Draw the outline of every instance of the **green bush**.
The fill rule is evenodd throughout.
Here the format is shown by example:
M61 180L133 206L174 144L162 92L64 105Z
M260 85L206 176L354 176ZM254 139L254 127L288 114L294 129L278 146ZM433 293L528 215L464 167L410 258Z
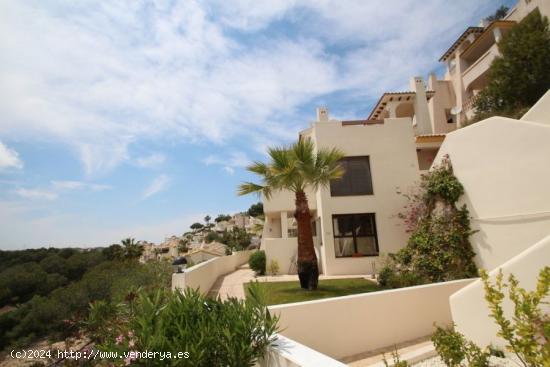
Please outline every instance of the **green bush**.
M278 261L274 259L272 259L269 264L268 270L271 275L276 275L279 273L280 269Z
M488 275L485 271L481 271L481 275L484 285L486 300L489 304L490 314L499 328L497 335L507 342L506 349L514 354L524 367L548 367L550 359L550 317L545 308L550 302L550 267L544 267L540 272L535 290L527 291L519 286L517 279L513 275L509 275L509 284L504 284L502 271L498 273L494 286L490 281ZM487 346L484 351L472 342L466 340L464 336L451 328L446 329L437 327L432 339L437 352L448 367L467 365L473 367L486 367L490 356L504 357L503 352L491 346ZM502 304L505 297L503 289L509 287L509 297L514 306L512 321L506 318Z
M226 366L231 367L252 366L266 353L267 349L275 340L278 318L271 315L263 303L259 291L253 287L251 295L246 301L231 298L225 301L205 297L195 290L186 289L184 293L165 290L150 294L141 291L135 300L115 307L102 304L94 306L90 315L88 326L94 333L99 342L96 346L101 350L123 352L137 351L176 352L188 352L190 357L167 361L158 359L138 359L131 361L139 365L162 366L168 365L205 367L216 366ZM126 361L118 359L111 361L116 365L124 365ZM111 328L103 328L104 324L109 324Z
M402 270L398 271L393 265L385 265L380 271L378 275L378 281L379 285L385 288L392 289L397 288L408 287L427 283L428 282L419 275L407 270Z
M392 367L409 367L409 363L405 360L401 360L396 346L394 346L394 351L391 353L393 361L391 364ZM390 364L386 358L385 354L383 354L383 362L385 367L390 367Z
M248 263L251 269L255 271L257 275L264 275L266 271L266 256L264 251L262 249L251 254Z
M482 270L481 275L484 285L486 300L489 304L490 314L500 329L497 334L507 342L506 349L514 353L525 367L549 367L550 355L550 317L546 308L550 302L550 267L546 266L540 271L536 287L533 291L527 291L519 286L517 279L511 274L508 279L508 284L504 284L502 270L498 274L494 285L492 285L486 272ZM508 287L508 295L514 306L513 318L509 320L505 316L502 304L505 297L503 289Z
M463 186L454 175L449 157L445 156L439 166L433 168L429 173L422 175L421 182L418 192L413 195L404 195L409 199L409 203L405 207L406 212L398 215L412 233L406 246L391 257L395 263L393 269L396 274L392 274L385 270L384 281L388 281L394 278L397 284L436 282L475 277L477 273L477 268L474 262L475 253L469 241L469 237L473 232L470 227L470 220L469 213L465 205L459 208L455 204L464 191Z
M448 367L456 367L463 366L465 361L467 367L488 367L490 354L488 351L483 351L472 342L466 340L463 335L452 328L445 328L437 327L435 332L431 338L437 353Z

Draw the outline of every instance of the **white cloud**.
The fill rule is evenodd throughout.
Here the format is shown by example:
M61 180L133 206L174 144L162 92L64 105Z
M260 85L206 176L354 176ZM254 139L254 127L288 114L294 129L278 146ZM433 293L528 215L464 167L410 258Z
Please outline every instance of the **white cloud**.
M206 157L203 161L206 165L218 165L222 166L223 170L227 172L228 174L233 175L236 168L243 168L250 164L250 160L244 152L238 151L232 151L223 156L217 155L210 155Z
M85 189L89 189L93 191L101 191L111 189L111 186L102 184L89 183L81 181L73 181L67 180L69 181L52 181L51 183L54 189L61 190L72 190Z
M57 193L45 190L37 189L31 189L19 188L15 190L16 194L26 199L32 199L51 200L49 201L54 200L58 197Z
M144 191L141 198L143 200L160 192L164 191L167 187L169 183L170 179L167 175L161 175L157 177L152 181L152 182Z
M19 157L18 153L14 150L9 148L0 141L0 170L8 169L12 168L17 169L23 169L23 163Z
M135 161L136 165L140 167L145 167L147 168L156 167L160 165L165 162L166 158L164 154L158 153L154 153L148 156L137 158Z
M133 1L93 3L60 2L0 2L0 35L9 35L0 38L0 107L3 117L0 123L0 134L29 139L52 139L73 147L89 177L111 170L129 159L128 147L146 140L161 140L217 143L247 141L251 147L288 141L306 123L302 108L318 98L336 93L345 93L362 105L386 91L407 87L410 76L426 73L438 65L437 58L462 30L477 16L492 10L493 0L470 0L455 2L428 0L420 6L413 0L389 0L383 3L359 0L337 1L326 0L238 1L188 1L147 4ZM286 33L279 29L271 35L269 26L278 21L286 22L278 28L295 27ZM238 37L239 32L245 32L247 37Z

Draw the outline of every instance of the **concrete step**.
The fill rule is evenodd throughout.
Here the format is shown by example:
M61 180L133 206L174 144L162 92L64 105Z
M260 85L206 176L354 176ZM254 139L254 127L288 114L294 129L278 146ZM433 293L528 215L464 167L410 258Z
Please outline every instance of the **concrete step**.
M343 361L351 367L385 367L383 360L385 354L385 356L389 366L393 366L394 361L393 360L392 354L397 348L397 352L401 361L407 361L409 365L419 362L437 355L432 342L427 338L422 338L398 345L385 348L346 358Z

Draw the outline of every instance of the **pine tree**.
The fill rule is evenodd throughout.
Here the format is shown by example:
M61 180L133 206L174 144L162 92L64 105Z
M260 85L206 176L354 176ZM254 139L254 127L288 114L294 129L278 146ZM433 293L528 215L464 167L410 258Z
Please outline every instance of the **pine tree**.
M501 56L497 57L493 62L489 71L489 85L477 95L474 105L476 110L477 120L495 115L517 117L518 112L531 106L537 102L544 93L550 89L550 32L548 18L542 16L537 8L509 31L498 45Z

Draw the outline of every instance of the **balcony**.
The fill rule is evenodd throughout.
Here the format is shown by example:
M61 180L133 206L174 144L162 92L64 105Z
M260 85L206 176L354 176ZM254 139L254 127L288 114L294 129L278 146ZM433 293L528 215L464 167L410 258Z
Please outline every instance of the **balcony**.
M497 44L494 44L482 55L462 73L463 85L466 90L477 90L482 89L485 87L487 80L486 81L487 72L494 59L499 55L498 47Z
M280 191L278 192L274 192L268 200L264 196L262 199L264 206L264 213L274 213L282 211L295 211L295 196L293 192L287 191ZM309 208L312 210L316 210L316 197L315 193L311 190L306 190Z

